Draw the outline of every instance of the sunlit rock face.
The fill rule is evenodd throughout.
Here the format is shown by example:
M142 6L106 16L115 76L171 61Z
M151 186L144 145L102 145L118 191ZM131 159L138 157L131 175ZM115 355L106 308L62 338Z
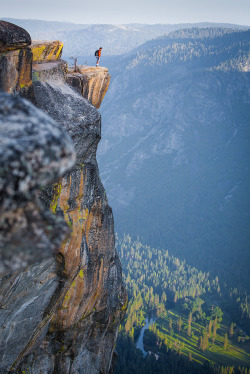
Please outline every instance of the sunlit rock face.
M69 171L62 172L62 167L58 166L58 175L54 174L53 183L39 192L40 199L56 218L65 221L71 232L57 248L54 256L47 260L39 261L24 271L7 275L0 280L1 307L0 312L0 323L3 328L3 333L0 337L0 372L29 373L35 374L56 373L70 374L75 373L109 373L112 366L112 358L119 326L126 309L127 297L122 281L121 265L115 249L114 236L114 227L112 211L108 204L105 191L100 180L96 157L96 149L100 139L101 123L100 114L93 105L65 82L67 66L61 59L54 61L44 61L33 65L33 79L34 99L38 107L52 117L56 127L60 127L62 132L66 131L72 139L76 153L76 161ZM41 166L41 174L37 176L38 181L46 179L46 183L53 181L45 178ZM22 245L22 236L16 246ZM37 130L41 126L38 117ZM50 144L53 148L55 142L51 140Z
M103 67L78 66L77 66L76 69L70 69L66 79L67 83L76 89L82 96L86 98L97 108L99 108L104 97L108 89L110 81L110 76L107 68Z
M28 98L32 99L32 52L28 46L31 44L31 38L27 31L11 23L3 21L0 21L0 89L11 94L16 93Z
M36 41L32 41L31 49L33 54L33 63L49 61L54 61L60 59L62 53L63 47L63 43L59 41L44 41L34 40Z
M54 343L51 337L58 343L58 353L56 363L57 373L67 369L66 373L77 372L90 373L109 372L118 328L126 307L126 294L122 283L121 265L115 249L114 236L114 227L112 211L108 204L105 192L99 177L98 167L96 161L96 149L100 139L101 121L100 115L96 108L73 89L66 84L59 66L56 74L49 74L45 63L46 75L40 71L39 78L34 83L34 88L37 105L51 116L66 129L73 139L77 155L77 162L75 167L50 188L43 191L42 198L55 214L63 217L72 229L72 236L61 246L59 259L61 266L61 274L65 282L60 302L50 324L50 334L46 342L47 351L42 353L49 355ZM51 70L56 67L51 65Z

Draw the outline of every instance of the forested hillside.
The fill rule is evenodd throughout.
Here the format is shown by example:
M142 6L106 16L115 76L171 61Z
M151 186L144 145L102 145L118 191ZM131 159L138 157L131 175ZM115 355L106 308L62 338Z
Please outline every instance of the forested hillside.
M155 25L141 24L115 25L111 24L77 24L65 22L56 22L36 20L20 20L8 18L4 19L20 26L28 31L33 39L52 40L59 40L64 43L63 58L68 60L71 56L78 57L78 63L84 64L87 59L88 64L95 64L94 54L95 50L101 46L103 47L103 56L110 56L121 55L128 52L149 40L163 35L173 31L188 27L197 27L218 26L222 25L227 28L244 29L243 26L227 24L197 23L198 24L176 24L172 25L166 24L157 24Z
M191 28L187 25L78 25L65 23L24 20L9 20L29 30L33 38L60 40L64 42L63 58L78 57L78 64L95 64L94 51L102 45L103 51L100 64L108 66L112 80L100 110L102 115L102 137L98 152L100 172L114 214L117 237L117 247L123 268L123 276L129 296L128 312L119 334L117 349L119 355L116 374L250 374L250 281L249 264L250 222L249 218L250 202L250 149L249 145L250 133L250 30L233 25L198 24ZM146 319L151 317L155 321L144 333L144 347L148 353L144 359L143 354L136 346Z
M250 152L249 144L250 132L249 124L250 112L249 81L249 49L250 31L240 32L218 28L180 30L165 37L150 41L122 59L118 65L111 67L111 85L102 107L102 138L99 155L100 169L115 216L116 230L121 234L129 232L141 238L151 245L171 250L174 255L186 261L191 265L210 273L238 288L249 289L249 262L250 223L249 218L250 198L248 193L250 186L249 168Z
M186 261L182 261L165 250L151 247L133 239L127 234L122 238L117 238L117 247L123 267L124 279L129 295L129 304L126 318L120 330L117 348L119 355L117 373L184 373L247 373L250 366L250 341L246 329L250 334L250 313L249 294L241 295L236 289L232 290L225 284L221 285L217 276L214 280L210 275L190 266ZM154 316L156 321L144 335L144 348L152 353L143 358L142 352L135 347L141 330L147 316ZM237 371L240 366L243 371ZM237 300L233 295L237 295Z

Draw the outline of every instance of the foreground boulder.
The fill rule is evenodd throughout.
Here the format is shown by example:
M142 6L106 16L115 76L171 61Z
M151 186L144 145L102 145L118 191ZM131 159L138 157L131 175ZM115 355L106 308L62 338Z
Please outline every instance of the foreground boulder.
M41 204L37 195L38 189L49 184L72 167L75 161L75 153L73 144L68 134L54 121L27 101L1 92L0 97L0 160L1 164L0 175L0 273L9 272L28 265L40 259L45 258L52 254L60 244L65 235L65 225L59 224L48 211Z
M31 43L31 38L28 32L22 28L16 25L6 21L0 20L0 53L8 51L20 49L29 46Z

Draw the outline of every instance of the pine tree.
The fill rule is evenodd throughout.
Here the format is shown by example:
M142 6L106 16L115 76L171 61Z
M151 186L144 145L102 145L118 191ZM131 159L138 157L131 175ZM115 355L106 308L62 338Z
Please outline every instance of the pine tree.
M166 293L163 291L161 298L161 302L164 303L166 302L167 298Z
M187 331L188 333L189 338L191 334L191 328L192 318L192 314L190 311L188 319L188 329Z
M180 317L177 322L177 327L179 333L181 330L182 325L182 321L181 317Z
M179 293L175 292L174 301L174 303L176 303L178 299L178 294Z
M172 328L172 318L170 318L169 321L169 329L171 332Z
M208 345L208 334L206 330L205 330L203 334L202 348L203 352L207 349Z
M229 335L231 339L233 337L233 333L234 323L232 322L230 326Z
M188 358L189 362L192 362L192 355L190 350L189 353Z
M227 333L225 333L224 344L224 349L226 350L228 346L228 337Z
M209 321L208 330L208 336L210 339L212 328L212 320Z
M159 295L157 294L155 294L155 301L154 299L155 302L156 307L159 303Z
M217 330L217 317L216 315L213 325L213 345L214 343L216 338Z
M132 327L129 332L128 334L133 340L134 338L134 328Z
M197 345L198 349L202 349L202 343L203 345L202 341L202 337L201 334L198 340L198 344Z

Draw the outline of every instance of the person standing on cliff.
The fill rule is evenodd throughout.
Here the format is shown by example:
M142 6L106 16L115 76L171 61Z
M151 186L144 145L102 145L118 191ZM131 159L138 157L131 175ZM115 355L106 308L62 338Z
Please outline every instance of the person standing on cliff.
M97 60L96 61L96 65L98 68L99 64L99 63L101 55L102 47L100 47L99 50L96 50L95 55Z

